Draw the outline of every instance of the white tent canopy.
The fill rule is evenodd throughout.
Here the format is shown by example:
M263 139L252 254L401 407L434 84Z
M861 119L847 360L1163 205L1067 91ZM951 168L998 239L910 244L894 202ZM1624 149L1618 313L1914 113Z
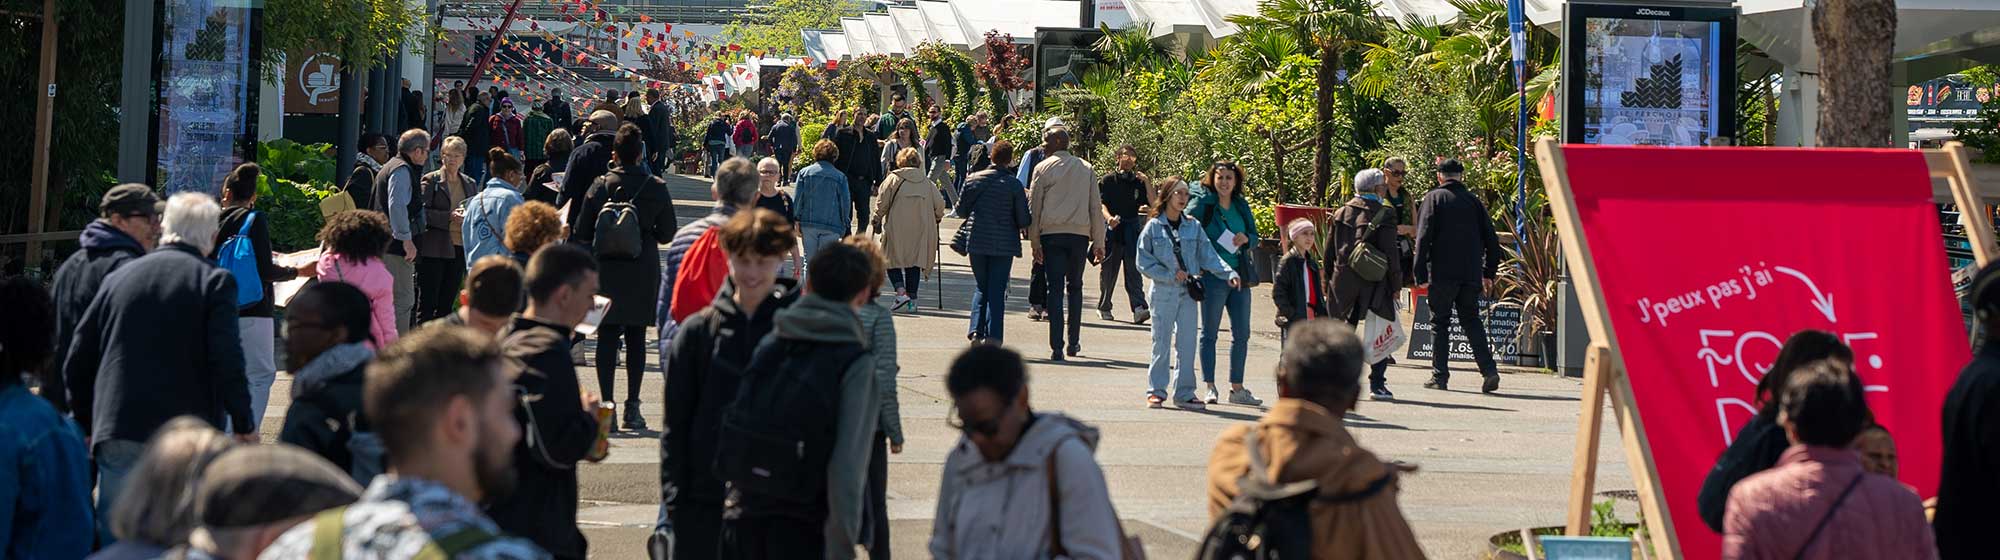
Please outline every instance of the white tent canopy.
M934 37L949 45L964 48L970 48L974 42L983 41L983 32L978 35L968 35L967 30L960 26L955 11L949 2L941 0L922 0L915 3L916 7L923 14L928 32Z
M894 18L886 13L867 13L862 16L875 44L876 53L892 55L906 55L910 53L910 47L902 42L899 27Z
M858 17L842 18L843 34L848 42L848 55L857 57L878 52L873 38L874 34L864 20Z
M845 58L848 52L848 39L845 33L837 31L812 29L801 30L806 56L816 61L831 60L839 60Z
M948 0L958 15L961 28L968 38L981 37L990 29L1013 36L1018 40L1032 40L1036 27L1075 27L1080 23L1078 4L1072 0Z
M917 8L902 6L889 8L888 13L897 25L900 40L913 55L917 46L936 39L928 30L925 17Z
M1149 26L1152 37L1157 38L1176 33L1185 33L1196 32L1212 34L1197 5L1193 0L1124 0L1126 9L1135 26Z

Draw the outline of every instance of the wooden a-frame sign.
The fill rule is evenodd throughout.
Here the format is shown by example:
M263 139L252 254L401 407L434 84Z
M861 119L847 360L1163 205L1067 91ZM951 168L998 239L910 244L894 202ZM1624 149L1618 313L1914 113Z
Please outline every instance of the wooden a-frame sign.
M1610 328L1610 315L1589 241L1584 237L1579 209L1571 188L1562 146L1550 137L1537 141L1536 153L1563 253L1573 278L1590 339L1586 357L1580 415L1574 449L1571 489L1565 514L1565 535L1588 536L1592 521L1592 509L1604 398L1608 392L1628 467L1632 471L1650 542L1650 551L1655 558L1680 559L1684 554L1676 534L1645 427L1637 412L1631 383ZM1923 150L1931 180L1945 180L1951 199L1956 203L1977 263L1982 266L2000 255L1991 223L1982 223L1985 208L1975 190L1968 154L1963 145L1954 141L1941 149Z

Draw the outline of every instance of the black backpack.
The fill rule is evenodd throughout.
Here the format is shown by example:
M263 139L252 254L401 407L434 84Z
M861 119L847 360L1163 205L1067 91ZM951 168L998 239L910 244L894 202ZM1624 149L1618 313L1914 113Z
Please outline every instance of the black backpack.
M742 374L736 397L724 413L717 453L716 474L733 489L759 501L809 506L822 501L826 490L826 470L830 461L840 404L840 387L849 366L865 352L859 343L829 343L773 338L765 339Z
M1207 560L1282 560L1311 558L1314 543L1310 507L1315 503L1338 503L1355 501L1371 497L1383 490L1393 479L1393 469L1361 490L1340 495L1326 496L1320 494L1317 480L1311 479L1279 485L1268 478L1269 469L1258 442L1258 430L1253 426L1245 435L1244 445L1251 461L1247 472L1238 479L1239 494L1212 526L1201 544L1197 558Z

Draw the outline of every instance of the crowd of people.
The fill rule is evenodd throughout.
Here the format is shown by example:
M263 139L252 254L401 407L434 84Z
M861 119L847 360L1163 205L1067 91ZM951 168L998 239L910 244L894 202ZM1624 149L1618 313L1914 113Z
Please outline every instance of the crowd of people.
M540 130L542 149L527 152L508 95L452 88L463 127L439 140L423 129L363 138L354 209L326 217L317 259L279 261L256 203L260 167L247 163L219 180L220 198L184 192L163 200L144 184L113 187L48 288L19 277L0 282L0 304L15 318L0 326L0 395L1 455L33 467L0 479L0 551L32 558L249 558L350 557L584 558L590 548L577 523L579 464L606 459L608 432L649 430L641 409L649 326L663 372L659 516L647 544L654 558L889 558L887 456L904 452L895 313L910 310L943 245L969 257L974 277L967 341L943 378L959 439L945 456L928 552L935 557L1119 558L1134 542L1121 526L1095 453L1101 432L1076 418L1033 408L1026 360L1002 344L1013 263L1028 245L1031 318L1047 322L1050 362L1080 356L1085 267L1100 265L1099 320L1111 321L1121 277L1132 324L1152 324L1146 406L1264 405L1244 384L1256 285L1267 281L1283 339L1274 401L1256 423L1227 429L1211 450L1206 502L1222 536L1234 516L1266 506L1274 488L1307 488L1321 497L1298 511L1311 536L1293 543L1314 558L1423 558L1397 503L1400 476L1416 467L1375 457L1346 430L1344 416L1364 398L1388 402L1387 356L1372 355L1356 334L1374 317L1394 319L1406 287L1428 289L1437 349L1458 319L1488 394L1500 383L1478 312L1503 255L1484 207L1464 186L1462 164L1439 161L1438 187L1412 205L1402 191L1409 165L1396 157L1354 176L1354 195L1325 218L1282 224L1276 270L1259 271L1259 229L1245 193L1249 176L1235 161L1213 161L1197 178L1147 176L1137 146L1119 146L1107 173L1072 153L1071 130L1058 119L1044 123L1041 144L1025 151L996 136L982 113L950 125L933 106L923 133L900 95L881 116L856 107L804 148L789 114L761 137L750 114L717 113L704 135L713 211L682 226L663 177L674 134L656 92L611 95L569 129ZM1725 536L1724 557L1975 557L1984 498L2000 495L1990 410L2000 345L1982 344L1945 407L1946 467L1932 526L1916 494L1895 481L1894 443L1868 412L1849 349L1831 333L1794 334L1756 391L1760 411L1719 460L1701 493L1702 519ZM282 341L291 394L274 442L259 444ZM1975 278L1972 299L1990 334L2000 332L2000 264ZM580 381L585 331L596 333L596 390ZM1226 393L1215 382L1224 316L1230 333ZM1451 379L1446 352L1437 352L1427 387L1444 390ZM313 281L285 302L274 286L303 276ZM532 112L568 118L560 95ZM802 147L814 163L792 173L788 161ZM954 237L940 235L945 216L966 220ZM622 358L628 387L619 401L613 384ZM1244 544L1211 537L1207 552Z

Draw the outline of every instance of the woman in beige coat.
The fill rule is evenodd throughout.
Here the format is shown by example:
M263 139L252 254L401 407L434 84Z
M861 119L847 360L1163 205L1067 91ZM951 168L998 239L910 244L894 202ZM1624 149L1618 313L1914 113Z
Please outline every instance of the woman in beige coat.
M876 202L873 221L881 236L881 245L888 260L887 276L898 293L892 310L913 310L915 306L911 296L917 293L924 270L934 265L939 241L938 225L947 210L945 202L936 185L926 176L921 168L923 157L915 147L907 147L896 153L896 169L881 184Z

